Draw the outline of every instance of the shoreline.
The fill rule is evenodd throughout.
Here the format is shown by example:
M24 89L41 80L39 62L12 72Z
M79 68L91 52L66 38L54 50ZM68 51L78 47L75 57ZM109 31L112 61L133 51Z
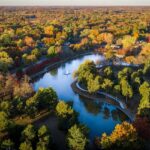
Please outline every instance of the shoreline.
M75 93L79 94L79 95L89 99L94 100L98 99L100 102L104 102L110 104L114 106L118 109L122 111L130 120L132 122L133 122L135 118L135 114L132 114L130 110L128 109L124 109L119 106L119 103L118 103L110 98L106 96L105 97L109 98L104 101L104 99L103 101L100 95L98 94L91 94L86 91L82 91L78 88L76 84L77 82L77 80L75 80L71 85L72 88Z
M88 51L90 52L85 52L78 54L77 54L74 56L69 57L65 59L63 59L57 62L50 64L46 66L40 71L36 73L34 75L30 75L28 76L32 79L30 80L35 80L33 79L37 78L48 71L49 71L58 67L62 64L67 62L68 61L75 59L79 57L88 55L93 54L99 54L97 52L93 51Z

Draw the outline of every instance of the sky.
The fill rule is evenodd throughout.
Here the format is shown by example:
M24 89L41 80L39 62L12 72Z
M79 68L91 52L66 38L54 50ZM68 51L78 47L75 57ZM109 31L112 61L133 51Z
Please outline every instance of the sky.
M18 5L28 6L30 5L43 6L47 5L45 6L100 6L117 5L139 5L150 6L150 0L0 0L0 6L14 6Z

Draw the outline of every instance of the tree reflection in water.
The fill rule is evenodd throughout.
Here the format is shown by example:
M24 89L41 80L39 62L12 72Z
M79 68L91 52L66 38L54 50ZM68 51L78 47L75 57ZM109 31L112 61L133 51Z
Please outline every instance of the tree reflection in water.
M103 116L104 114L103 118L105 119L109 119L110 117L110 112L109 108L105 106L103 110Z
M92 115L96 115L100 113L101 111L102 105L101 107L102 103L97 103L97 102L90 99L86 99L80 96L80 98L82 101L85 107L88 112L94 114Z
M56 68L50 71L49 72L51 76L55 77L56 76L58 72L58 68Z

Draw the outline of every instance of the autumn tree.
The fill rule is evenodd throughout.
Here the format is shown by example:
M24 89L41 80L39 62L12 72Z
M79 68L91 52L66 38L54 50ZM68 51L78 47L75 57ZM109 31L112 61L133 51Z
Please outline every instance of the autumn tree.
M126 48L131 48L135 43L136 42L136 38L128 35L124 36L122 41L123 47L123 48L128 49Z
M104 132L100 140L99 137L96 142L98 146L102 147L102 149L121 149L119 148L124 149L130 148L128 149L132 148L130 147L137 149L139 148L137 144L137 140L138 140L136 129L133 126L133 125L127 122L124 122L121 124L116 125L116 126L113 132L109 135L108 135L105 133Z

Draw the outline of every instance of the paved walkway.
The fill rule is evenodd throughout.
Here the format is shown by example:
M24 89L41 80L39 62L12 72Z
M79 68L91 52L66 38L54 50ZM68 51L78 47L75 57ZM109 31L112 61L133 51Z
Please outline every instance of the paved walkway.
M108 62L104 61L103 64L97 65L96 68L99 69L100 69L107 66L114 66L112 65L117 66L130 67L138 67L141 65L137 64L131 64L121 61L117 61L113 63Z
M104 92L98 91L97 94L103 95L108 97L112 99L113 100L117 101L119 104L119 106L116 106L116 107L129 117L129 118L132 122L133 120L134 122L135 116L133 113L132 114L128 108L127 110L127 107L125 103L121 100L109 94ZM80 90L84 92L88 92L88 90L84 89L80 86L78 82L76 82L76 87Z

